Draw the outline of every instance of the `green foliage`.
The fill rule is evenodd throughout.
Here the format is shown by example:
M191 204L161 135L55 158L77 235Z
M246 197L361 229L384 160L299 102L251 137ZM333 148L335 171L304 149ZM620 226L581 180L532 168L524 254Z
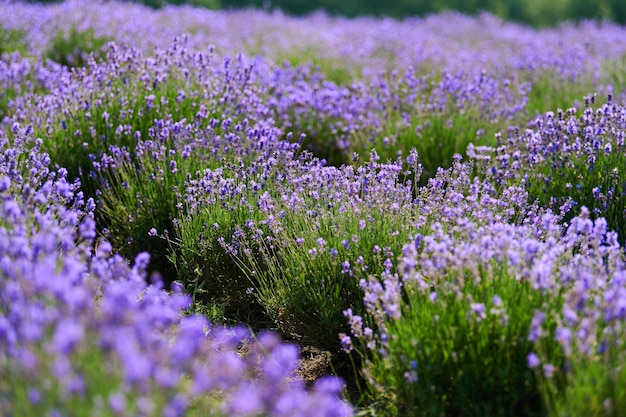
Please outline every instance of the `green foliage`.
M221 6L221 1L219 0L191 0L187 1L184 1L179 4L188 4L194 6L201 7L209 9L219 9ZM177 4L179 3L174 3Z
M82 31L73 26L66 31L64 30L59 31L52 41L49 47L44 53L44 57L68 67L83 67L87 65L90 55L97 60L103 59L106 55L104 48L111 39L97 36L94 29L89 29Z
M293 67L310 65L315 73L323 74L324 78L338 85L347 85L359 78L360 69L356 67L353 63L349 63L338 59L333 59L320 57L320 52L316 51L312 48L308 50L298 50L296 54L292 51L287 51L280 53L276 61L285 62Z
M219 9L221 6L221 0L132 0L145 5L152 8L156 9L164 7L168 5L187 5L206 8L209 9Z
M173 160L181 170L194 168L198 160L182 158L180 150L166 146L162 146L169 152L159 152L157 158L153 157L153 148L139 156L127 154L122 158L117 159L115 169L102 171L99 176L103 182L99 189L100 223L105 229L107 238L120 253L128 259L133 259L140 251L148 251L151 256L151 269L159 272L168 283L175 278L175 271L165 256L170 249L167 240L149 236L153 228L161 233L169 233L173 228L172 222L178 211L176 205L178 188L183 186L186 173L173 173L170 164Z
M534 74L522 75L521 79L527 79L530 85L530 89L528 93L528 101L526 107L527 114L530 118L557 109L566 109L572 107L583 108L585 97L595 94L605 94L611 91L620 92L626 88L626 80L623 69L626 57L622 56L597 63L587 63L583 69L578 72L567 73L570 69L565 69L565 73L560 74L555 71L539 71Z
M251 293L251 283L224 246L225 238L229 238L235 231L237 225L243 224L248 220L254 219L261 222L262 216L250 205L237 204L242 200L226 198L219 201L215 204L208 204L200 210L180 220L176 225L176 239L170 252L177 271L178 278L185 286L188 293L192 295L197 305L214 306L212 316L218 315L219 321L236 322L243 323L254 328L264 328L273 327L273 323L265 315L263 309ZM239 196L244 199L252 199L253 195Z
M7 29L1 26L0 27L0 56L6 54L14 52L18 52L22 54L26 53L28 49L28 46L25 39L25 32L21 29Z
M573 106L578 108L582 107L585 97L597 90L598 85L590 74L585 76L573 78L565 77L549 72L542 72L531 83L531 87L528 96L528 100L526 108L528 116L531 118L555 109L566 109Z
M276 0L271 3L272 7L279 8L287 12L298 15L306 14L322 8L333 14L338 14L352 17L366 15L386 15L398 18L417 15L422 16L448 10L454 10L467 14L475 14L482 11L488 11L505 19L518 21L535 26L552 26L565 20L600 19L608 18L619 23L626 23L626 4L620 0L603 0L591 2L584 0L559 0L547 2L542 0L442 0L437 1L425 0L399 0L391 2L383 0L353 0L338 2L330 0L305 1L299 0ZM246 7L252 6L264 7L265 3L261 0L223 0L223 6Z
M241 248L240 264L254 285L254 293L270 318L282 333L302 343L336 352L339 348L338 334L346 331L343 311L350 307L357 311L362 311L362 293L359 288L359 281L371 274L381 274L385 257L392 257L400 251L399 243L405 240L414 227L411 210L404 207L404 203L399 201L401 209L386 211L382 208L365 204L346 211L341 203L328 210L315 203L304 210L291 211L285 206L278 208L277 213L284 209L284 215L276 226L262 227L264 239L255 238L256 230L249 230Z
M518 120L521 115L497 108L504 105L493 98L485 99L481 95L493 94L492 78L484 75L474 81L477 92L460 91L447 88L441 74L433 73L419 77L418 87L408 88L404 80L396 85L392 80L391 95L399 97L382 104L380 130L369 137L359 132L350 144L349 152L363 153L374 147L383 160L393 160L406 151L413 148L417 150L423 169L420 186L426 184L427 180L434 177L438 168L449 168L453 163L453 156L457 154L464 155L469 144L482 145L495 145L495 133L505 128L513 119ZM515 93L509 84L500 86L508 94L522 102L523 97ZM506 106L512 107L513 103L508 102Z
M622 417L626 415L626 393L624 389L626 382L626 368L622 365L626 359L626 351L623 340L625 336L622 332L611 345L611 349L602 357L594 357L590 358L578 352L569 358L570 370L567 374L565 389L558 390L552 381L543 377L542 382L556 394L551 397L554 401L551 405L552 411L550 415L555 417L566 416L576 417L591 416L601 416Z
M453 111L441 114L425 115L415 115L408 127L404 126L394 129L394 123L390 123L386 126L386 130L375 136L371 144L381 155L382 159L394 159L403 150L415 148L418 152L423 169L423 175L420 180L420 185L425 185L428 179L434 177L438 168L449 168L453 162L453 155L458 154L463 155L469 144L473 143L479 145L494 145L497 126L491 126L479 112L470 111L463 114ZM487 131L481 128L487 126Z

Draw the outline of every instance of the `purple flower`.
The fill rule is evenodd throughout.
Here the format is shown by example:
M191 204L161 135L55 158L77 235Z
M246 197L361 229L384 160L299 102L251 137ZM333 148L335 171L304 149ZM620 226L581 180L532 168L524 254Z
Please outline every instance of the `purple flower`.
M36 404L40 403L41 399L41 394L39 390L35 388L31 387L30 386L27 390L27 395L28 399L31 404Z
M123 366L125 380L130 383L142 385L147 383L152 374L153 366L148 355L147 355L138 348L137 343L129 334L119 334L116 340L115 347Z
M142 252L135 257L135 262L133 268L134 272L135 270L138 275L143 275L147 269L150 261L150 257L149 253L145 252Z
M555 333L555 340L559 342L564 348L567 354L571 351L570 343L571 344L572 333L570 329L565 327L558 326Z
M291 375L295 370L297 365L297 361L299 357L299 350L295 345L287 344L283 344L272 350L271 356L266 362L263 367L265 376L273 380L280 380Z
M64 355L67 355L72 352L83 337L84 333L83 325L74 318L65 318L57 324L53 339L53 344L57 352Z
M503 306L503 302L501 298L497 295L494 295L492 298L492 305L493 303L494 307L499 308Z
M543 369L545 378L550 379L552 378L555 372L555 368L553 365L549 364L544 364Z
M262 413L264 409L263 400L261 397L259 389L250 383L245 383L240 385L229 400L224 405L224 411L226 415L238 416L257 415Z
M0 178L0 193L5 191L9 189L11 185L11 180L8 176L4 176Z
M537 368L540 364L540 360L539 358L536 354L531 352L532 353L529 353L527 357L527 361L528 367L532 369Z
M531 321L531 327L528 339L532 342L535 342L539 340L539 338L543 336L543 332L541 327L546 318L544 313L538 310L536 310L534 315Z
M114 413L121 414L123 415L127 408L125 395L122 392L116 391L110 394L108 398L108 402L111 409Z
M341 271L342 274L348 274L352 277L352 273L350 263L348 260L345 260L341 265L342 268Z
M353 351L353 347L351 337L344 333L342 333L338 336L340 336L341 345L343 350L347 352Z
M4 201L3 210L5 219L13 222L17 221L17 219L21 217L22 213L21 209L15 201L11 200L6 200L8 201Z
M96 222L90 217L85 217L85 218L79 227L79 232L82 238L86 239L90 241L96 238Z

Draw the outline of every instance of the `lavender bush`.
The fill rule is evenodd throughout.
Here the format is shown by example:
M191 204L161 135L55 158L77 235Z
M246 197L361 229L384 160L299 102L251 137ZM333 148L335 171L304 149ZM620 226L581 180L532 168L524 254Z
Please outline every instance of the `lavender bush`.
M53 39L50 46L44 53L45 57L64 66L72 68L85 66L88 62L90 56L94 59L102 60L106 54L104 48L111 39L96 37L94 29L89 29L85 31L79 31L74 27L70 27L68 31L60 31Z
M622 243L626 234L626 185L623 174L626 158L624 150L624 107L613 102L610 94L606 103L594 107L595 98L591 96L585 97L585 107L580 111L574 107L547 113L532 120L525 132L515 130L489 155L483 156L493 157L490 172L496 182L523 182L532 199L536 199L544 206L567 211L566 221L578 214L583 206L589 209L593 218L604 217L611 229L617 232ZM482 148L477 155L481 153L489 150Z
M400 249L397 244L416 226L417 216L413 203L411 182L404 184L398 179L405 174L401 160L386 164L380 163L378 155L372 151L369 162L356 169L352 165L340 168L320 166L317 160L308 161L301 159L301 163L291 165L280 179L276 177L272 187L258 197L258 213L256 218L247 218L244 224L236 227L230 242L225 242L226 248L250 280L254 294L261 302L269 316L282 332L303 343L335 351L340 347L336 335L344 329L342 310L359 302L358 278L381 272L383 261L391 262ZM414 169L419 170L413 153Z

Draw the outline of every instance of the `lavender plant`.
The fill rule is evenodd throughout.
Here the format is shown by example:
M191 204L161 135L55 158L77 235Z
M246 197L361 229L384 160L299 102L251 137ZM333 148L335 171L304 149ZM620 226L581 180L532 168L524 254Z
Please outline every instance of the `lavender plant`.
M217 240L242 220L239 211L249 208L247 193L255 194L287 163L293 159L296 148L290 143L279 140L275 129L250 126L247 120L236 124L229 118L220 121L213 119L207 129L192 128L188 125L157 122L152 130L152 140L139 141L133 158L118 148L104 162L116 166L111 170L105 166L101 166L102 177L110 180L101 193L102 213L110 222L111 239L127 252L148 248L171 261L178 278L198 300L230 298L234 309L249 304L247 299L241 303L235 302L249 286L243 284ZM244 187L255 181L257 188L249 191Z
M282 333L302 343L319 347L335 352L340 348L336 335L345 328L342 322L342 311L351 306L358 310L358 280L369 273L378 273L386 259L393 258L399 249L398 244L416 227L417 217L413 204L412 183L405 184L400 180L408 172L403 172L403 160L388 164L380 163L378 155L373 150L369 162L358 168L346 165L341 168L319 166L314 160L302 165L292 165L276 188L261 195L258 200L260 219L249 219L237 227L230 243L224 245L249 279L255 295L273 322ZM412 169L419 170L416 153L412 153Z
M176 199L188 173L192 173L217 150L207 142L210 137L219 143L222 136L212 131L231 124L233 119L256 118L255 114L264 112L249 82L251 70L243 61L243 56L235 67L228 58L222 67L215 67L210 54L192 53L185 49L184 40L176 40L169 50L157 52L155 58L142 59L137 51L112 45L106 61L102 63L92 62L85 71L72 73L68 84L56 90L43 103L36 94L24 99L38 117L28 116L38 133L48 132L45 147L56 165L67 167L71 175L80 176L88 195L99 195L99 226L108 230L111 241L122 254L131 259L144 249L153 254L151 270L160 270L167 276L176 273L166 258L168 247L165 241L147 238L150 230L173 231L172 221L177 214ZM190 151L202 150L202 146L207 146L206 158L188 158ZM228 153L229 145L225 142L221 146ZM213 164L221 164L223 160L215 158ZM189 61L196 63L193 69L187 65ZM141 179L152 175L148 182Z
M623 307L625 258L623 248L619 245L616 233L608 229L607 221L601 217L592 221L589 210L582 208L580 216L573 218L562 241L575 250L574 255L559 268L558 274L562 287L562 305L554 309L543 309L535 313L533 320L535 327L531 336L536 345L536 350L528 355L528 363L537 376L544 401L551 416L574 415L622 415L625 407L623 389L624 373L621 366L624 350L623 334L624 322ZM565 367L559 367L546 351L558 347L565 361Z
M242 59L231 69L231 60L225 59L223 67L214 64L211 52L205 53L188 51L185 47L185 39L174 39L169 49L157 50L154 58L143 58L141 53L134 49L110 44L106 61L100 63L92 62L85 70L73 72L67 83L61 86L44 99L37 95L28 95L20 102L19 106L29 111L16 116L14 120L26 123L32 123L37 133L51 137L46 142L46 149L55 163L68 169L73 176L80 176L85 185L93 188L91 160L107 152L112 145L132 150L137 140L147 138L155 119L196 122L205 126L211 118L227 114L234 115L239 114L245 109L240 106L239 100L252 95L246 86L249 80L251 68Z
M484 69L474 74L465 72L421 75L415 68L409 68L402 75L395 71L381 74L366 81L355 82L348 86L336 85L325 80L324 76L309 69L286 68L276 74L269 87L273 96L267 104L277 112L277 118L282 126L307 134L306 147L331 165L349 164L353 153L367 154L374 148L384 161L393 160L412 148L417 148L424 168L423 183L435 175L437 167L450 167L454 153L463 153L470 142L494 144L494 133L508 124L519 120L525 109L525 90L508 80L498 83L494 74L488 74Z
M0 91L0 119L7 127L11 126L10 119L20 107L17 103L17 98L27 94L44 94L61 83L61 79L66 76L67 70L59 65L52 63L33 62L31 58L24 56L18 52L5 53L0 60L0 83L3 87Z
M457 163L456 168L431 180L427 192L423 189L422 213L437 213L426 234L415 232L398 256L397 263L390 264L382 273L360 280L366 314L359 314L352 309L344 311L353 335L342 335L343 348L362 358L362 375L375 410L388 415L541 415L546 411L533 374L527 365L527 356L534 349L529 336L534 309L560 305L558 286L550 276L558 264L560 230L557 217L528 208L524 190L512 188L497 195L489 182L469 181L471 168ZM558 367L559 354L553 349L545 352Z
M605 217L611 230L615 230L622 240L626 234L626 190L621 173L625 165L624 150L624 111L621 105L613 103L610 96L606 103L594 109L592 105L595 98L590 96L586 98L586 105L580 114L576 108L571 108L566 111L549 112L533 120L526 132L513 132L502 146L495 151L492 173L495 181L523 181L532 199L536 199L545 206L569 211L566 221L574 217L582 206L587 207L594 217Z
M266 320L250 292L251 284L225 247L239 226L266 220L264 202L267 192L275 194L287 177L285 172L293 171L295 166L301 166L295 156L297 149L290 141L281 141L274 129L250 129L246 132L236 127L236 131L225 144L233 152L230 156L226 153L218 154L210 167L196 173L195 177L188 176L179 198L181 208L179 217L176 221L175 262L189 289L201 299L209 297L230 312L229 316L240 320L246 316L246 322L258 326ZM220 149L215 142L215 149Z
M517 86L508 79L499 82L494 74L490 74L484 69L471 73L460 72L439 74L435 73L420 77L414 69L409 69L401 78L392 72L388 83L380 79L375 90L378 97L386 97L378 103L383 115L377 119L382 126L372 138L358 137L352 147L374 146L384 159L392 158L401 152L414 147L418 152L424 169L422 185L429 178L434 177L438 168L452 166L454 154L464 154L469 143L488 144L493 143L494 134L507 125L518 121L525 107L526 101L524 86Z

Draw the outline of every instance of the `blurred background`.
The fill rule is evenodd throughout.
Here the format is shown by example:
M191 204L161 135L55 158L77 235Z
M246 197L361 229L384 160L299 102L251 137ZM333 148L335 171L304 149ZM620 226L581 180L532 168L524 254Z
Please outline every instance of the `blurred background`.
M432 14L448 10L454 10L470 15L487 11L504 19L538 27L545 27L554 25L564 21L577 21L591 19L606 19L622 24L626 23L626 0L392 0L226 0L132 0L157 9L168 4L178 5L185 4L215 9L244 8L250 7L271 10L280 9L289 15L305 15L321 9L332 15L340 15L349 17L364 16L388 16L399 18Z

